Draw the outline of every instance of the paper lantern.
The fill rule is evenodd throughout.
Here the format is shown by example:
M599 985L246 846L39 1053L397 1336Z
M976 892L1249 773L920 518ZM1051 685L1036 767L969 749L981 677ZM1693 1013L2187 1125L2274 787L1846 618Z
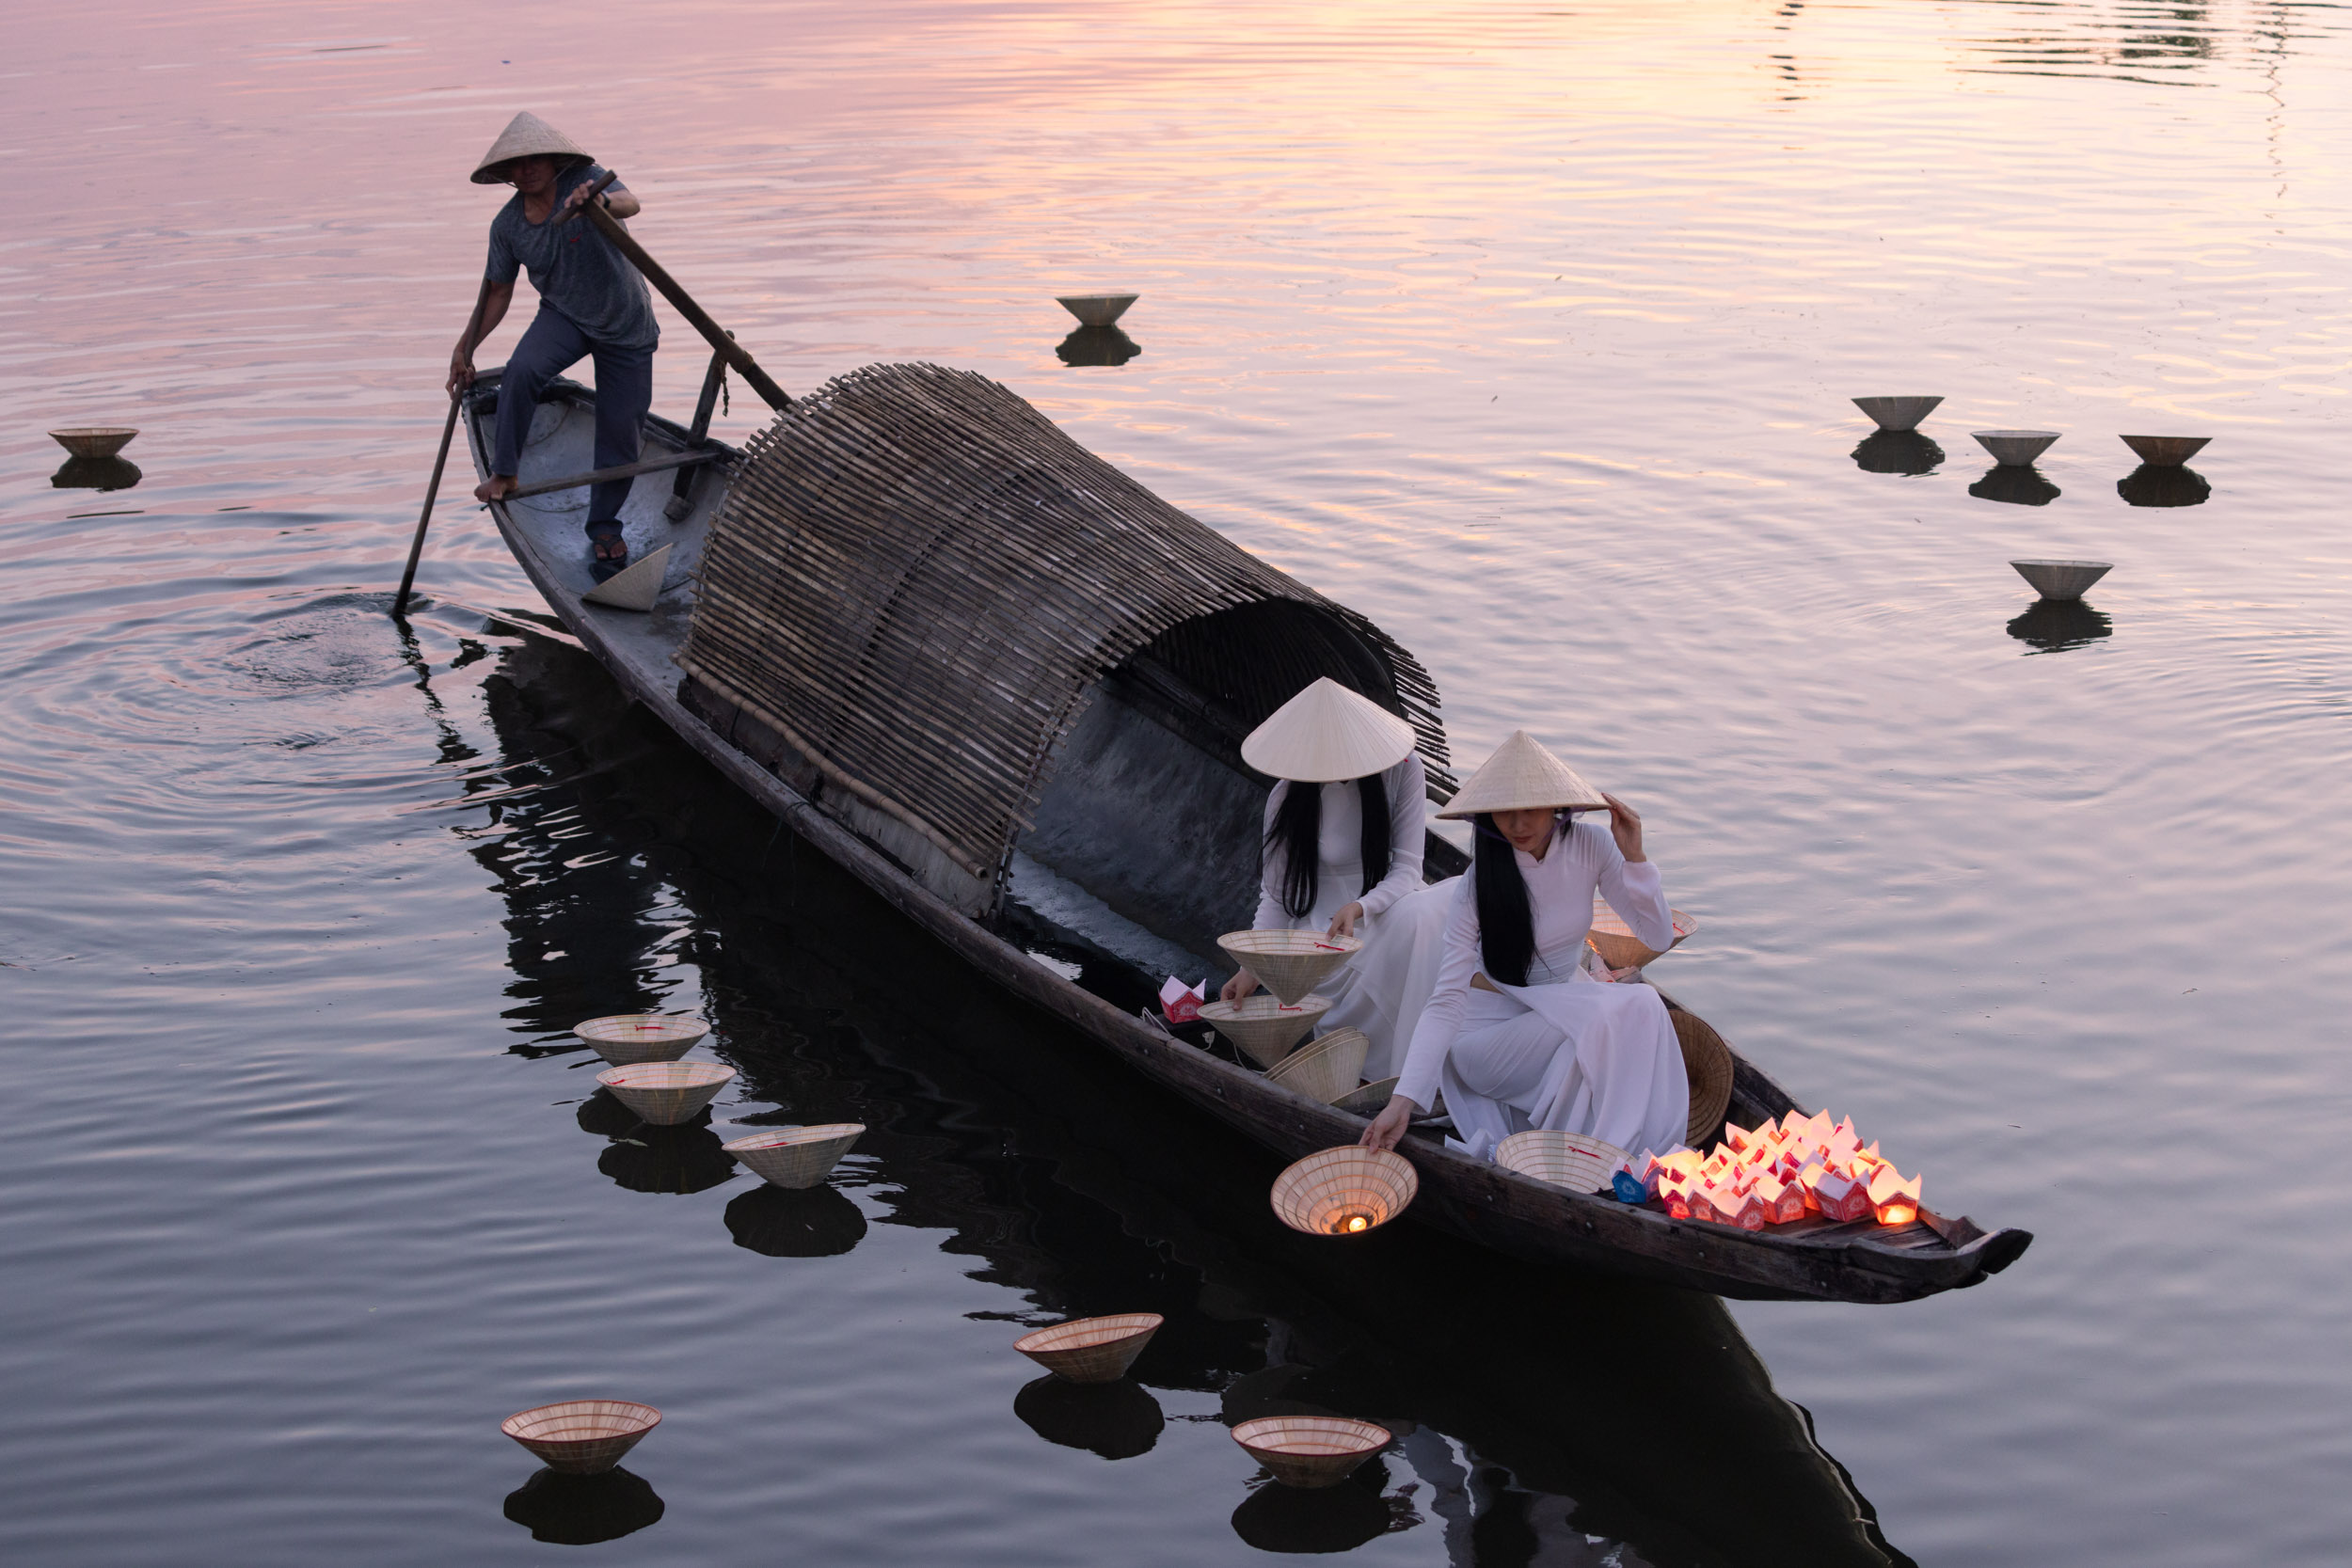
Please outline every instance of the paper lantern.
M1824 1174L1814 1189L1824 1219L1843 1222L1861 1219L1873 1213L1867 1183L1833 1170Z
M1359 1030L1344 1027L1323 1036L1296 1051L1268 1070L1267 1079L1320 1102L1330 1103L1351 1094L1359 1086L1362 1066L1370 1049L1370 1040Z
M847 1153L866 1129L863 1124L840 1123L776 1128L722 1145L723 1149L768 1183L784 1188L807 1189L824 1180L841 1157Z
M1312 930L1256 929L1225 933L1218 944L1237 967L1251 971L1281 1003L1296 1004L1364 946L1359 937L1331 937Z
M1336 1416L1275 1416L1246 1421L1231 1429L1233 1439L1270 1472L1279 1483L1312 1490L1336 1485L1391 1441L1391 1433L1373 1423Z
M608 1069L596 1075L598 1081L647 1123L664 1126L684 1123L701 1112L737 1074L735 1069L712 1063L670 1061L643 1063Z
M622 1066L653 1061L671 1061L682 1056L709 1034L708 1024L692 1016L643 1013L606 1016L578 1024L573 1033L611 1065Z
M1331 998L1311 994L1295 1005L1283 1004L1272 995L1256 995L1235 1003L1215 1002L1201 1005L1198 1015L1265 1068L1279 1064L1333 1005Z
M1038 1330L1015 1341L1014 1349L1048 1370L1073 1383L1097 1384L1113 1382L1122 1377L1165 1321L1158 1313L1133 1313L1081 1319Z
M1281 1172L1273 1185L1270 1199L1277 1216L1293 1228L1312 1235L1346 1236L1375 1229L1404 1211L1418 1191L1418 1175L1410 1162L1393 1152L1348 1144L1323 1150L1297 1161Z
M516 1413L501 1423L501 1430L554 1470L568 1474L598 1474L610 1470L661 1420L660 1413L650 1405L616 1400L576 1400L541 1406Z
M1900 1179L1891 1165L1883 1165L1873 1179L1868 1189L1868 1197L1880 1224L1889 1226L1907 1225L1918 1219L1923 1177L1915 1177L1906 1181Z
M1592 1193L1608 1185L1611 1171L1626 1160L1625 1151L1596 1138L1565 1132L1536 1130L1513 1134L1500 1141L1492 1156L1496 1164L1522 1175L1578 1193Z

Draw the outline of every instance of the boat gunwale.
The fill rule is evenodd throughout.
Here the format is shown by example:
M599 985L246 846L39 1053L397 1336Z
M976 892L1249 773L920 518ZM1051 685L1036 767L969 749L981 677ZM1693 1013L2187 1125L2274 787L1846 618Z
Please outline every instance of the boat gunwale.
M1594 1269L1735 1298L1894 1303L1972 1286L2008 1266L2033 1240L2029 1232L2007 1228L1979 1229L1967 1241L1902 1248L1858 1233L1809 1238L1675 1218L1660 1211L1551 1186L1424 1138L1409 1136L1400 1148L1422 1177L1422 1196L1407 1215L1530 1262ZM738 749L681 699L679 683L650 681L606 633L602 615L631 616L615 609L595 613L547 573L533 541L501 500L486 506L505 543L553 611L616 681L729 779L899 911L1001 986L1092 1037L1152 1079L1288 1158L1358 1139L1368 1119L1312 1101L1157 1029L1044 966L924 886L903 866ZM594 391L572 382L549 389L579 406L593 407ZM477 408L468 400L469 446L480 469L483 451ZM684 442L685 427L649 415L665 436ZM1833 1270L1849 1288L1837 1289L1831 1275L1803 1275L1816 1267ZM1766 1084L1772 1081L1735 1052L1735 1060ZM727 462L711 465L723 483Z

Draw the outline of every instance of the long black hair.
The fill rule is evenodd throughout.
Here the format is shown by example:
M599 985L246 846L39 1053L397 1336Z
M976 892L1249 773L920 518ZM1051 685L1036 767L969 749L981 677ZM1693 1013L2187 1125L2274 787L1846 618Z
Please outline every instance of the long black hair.
M1279 900L1281 908L1294 919L1304 918L1314 910L1319 892L1319 852L1322 784L1287 782L1262 849L1266 855L1281 852L1284 873ZM1356 780L1361 810L1360 857L1363 874L1362 892L1368 892L1388 876L1392 857L1388 790L1383 774L1374 773Z
M1534 953L1532 905L1512 844L1497 830L1490 813L1475 816L1473 878L1485 972L1490 979L1505 985L1525 986ZM1559 832L1559 818L1555 816L1552 832Z

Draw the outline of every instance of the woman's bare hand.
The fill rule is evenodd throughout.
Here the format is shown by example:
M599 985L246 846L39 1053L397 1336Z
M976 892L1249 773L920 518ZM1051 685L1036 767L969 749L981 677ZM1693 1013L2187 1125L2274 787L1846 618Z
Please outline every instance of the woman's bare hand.
M1615 797L1603 792L1603 799L1608 804L1611 814L1611 831L1624 860L1629 863L1640 863L1645 860L1642 819L1639 815Z
M1327 931L1327 936L1345 938L1354 937L1357 924L1367 916L1361 902L1356 901L1343 906L1333 915Z
M1231 1004L1240 1002L1259 990L1261 981L1252 972L1245 968L1227 981L1218 993L1218 1000Z
M1414 1102L1404 1096L1392 1094L1386 1105L1359 1140L1361 1146L1392 1151L1404 1135L1417 1108Z

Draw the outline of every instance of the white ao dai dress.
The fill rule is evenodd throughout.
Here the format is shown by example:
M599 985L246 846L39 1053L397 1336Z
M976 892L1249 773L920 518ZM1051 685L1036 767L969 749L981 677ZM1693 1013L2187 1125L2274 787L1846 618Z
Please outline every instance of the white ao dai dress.
M1279 807L1292 788L1313 787L1322 790L1315 903L1307 915L1293 917L1281 905L1286 862L1278 847L1263 852L1261 895L1252 928L1327 930L1334 914L1350 902L1361 902L1366 915L1356 927L1366 945L1316 989L1335 1004L1319 1024L1319 1032L1355 1026L1372 1041L1363 1073L1368 1080L1393 1075L1404 1045L1394 1026L1395 1004L1375 977L1392 973L1401 978L1405 958L1389 952L1406 933L1386 928L1383 918L1394 904L1422 885L1426 800L1425 769L1417 752L1382 774L1389 805L1390 865L1384 877L1370 890L1364 888L1361 797L1357 780L1316 785L1280 782L1269 794L1261 834L1271 830Z
M1661 998L1648 985L1602 983L1581 965L1596 888L1642 942L1661 952L1673 944L1671 913L1655 863L1627 864L1603 819L1570 818L1541 860L1513 849L1529 895L1536 946L1526 986L1489 990L1470 984L1484 969L1473 869L1454 887L1435 989L1419 1015L1397 1091L1426 1110L1441 1092L1462 1145L1484 1159L1505 1135L1537 1128L1585 1133L1636 1154L1645 1148L1661 1152L1683 1143L1689 1116L1688 1083L1678 1041Z

